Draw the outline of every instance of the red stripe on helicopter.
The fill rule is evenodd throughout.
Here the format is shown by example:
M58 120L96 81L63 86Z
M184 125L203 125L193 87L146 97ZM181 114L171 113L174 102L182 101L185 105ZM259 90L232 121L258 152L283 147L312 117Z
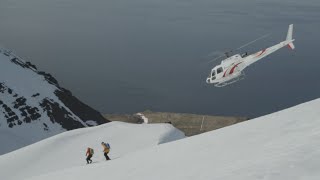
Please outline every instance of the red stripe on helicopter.
M224 74L223 77L225 77L228 70L229 69L227 69Z
M266 49L262 50L256 57L258 57L262 55L266 50Z
M232 74L237 66L243 62L241 62L232 67L232 69L231 69L229 74Z

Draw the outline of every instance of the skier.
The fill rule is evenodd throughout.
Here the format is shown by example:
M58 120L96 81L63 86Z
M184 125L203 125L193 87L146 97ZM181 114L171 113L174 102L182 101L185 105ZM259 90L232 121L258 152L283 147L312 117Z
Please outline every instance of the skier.
M108 155L109 151L110 153L110 145L107 143L102 142L101 144L103 148L104 155L106 159L106 160L110 160L109 156Z
M88 147L86 153L87 159L86 157L87 164L92 163L92 160L91 159L94 153L94 150L92 148Z

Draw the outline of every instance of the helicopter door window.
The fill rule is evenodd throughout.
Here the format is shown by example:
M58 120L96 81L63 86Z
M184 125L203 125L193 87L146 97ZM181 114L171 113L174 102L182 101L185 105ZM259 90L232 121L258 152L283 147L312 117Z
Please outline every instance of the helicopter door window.
M223 73L223 68L221 67L217 69L217 74L221 73L222 71Z

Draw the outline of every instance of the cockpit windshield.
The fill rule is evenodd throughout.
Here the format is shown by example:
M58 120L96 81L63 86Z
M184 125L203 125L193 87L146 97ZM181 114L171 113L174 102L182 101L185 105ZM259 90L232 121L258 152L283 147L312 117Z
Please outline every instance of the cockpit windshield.
M211 77L215 76L215 70L212 70L211 76L213 76Z

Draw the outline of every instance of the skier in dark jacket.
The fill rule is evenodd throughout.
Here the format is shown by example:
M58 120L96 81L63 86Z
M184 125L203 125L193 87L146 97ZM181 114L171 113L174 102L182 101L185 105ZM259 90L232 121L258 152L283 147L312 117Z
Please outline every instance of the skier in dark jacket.
M86 153L87 159L86 157L87 164L92 163L92 160L91 159L94 153L93 149L89 147L88 146Z

